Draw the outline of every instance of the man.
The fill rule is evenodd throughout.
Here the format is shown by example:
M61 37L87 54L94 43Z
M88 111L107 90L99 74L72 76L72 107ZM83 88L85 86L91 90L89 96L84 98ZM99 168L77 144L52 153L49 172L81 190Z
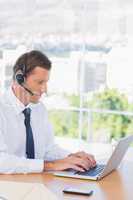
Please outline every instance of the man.
M49 170L58 170L73 169L77 170L82 171L86 170L96 165L94 157L84 152L79 152L72 154L62 149L55 145L54 140L53 131L49 122L47 112L43 104L39 100L42 94L47 92L47 83L49 79L50 74L51 64L50 60L42 53L38 51L32 51L24 54L19 57L14 66L13 71L13 81L9 90L1 97L0 108L0 173L24 173L41 172Z

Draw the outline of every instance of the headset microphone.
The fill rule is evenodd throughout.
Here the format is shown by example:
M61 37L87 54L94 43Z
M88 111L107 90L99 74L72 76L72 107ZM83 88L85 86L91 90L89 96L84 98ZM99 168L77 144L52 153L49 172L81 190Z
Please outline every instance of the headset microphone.
M22 84L21 85L31 96L35 95L37 94L35 94L30 90L27 88Z
M33 92L26 87L24 86L25 78L23 74L22 73L18 73L17 75L16 73L15 79L17 80L18 84L20 84L31 96L35 95Z

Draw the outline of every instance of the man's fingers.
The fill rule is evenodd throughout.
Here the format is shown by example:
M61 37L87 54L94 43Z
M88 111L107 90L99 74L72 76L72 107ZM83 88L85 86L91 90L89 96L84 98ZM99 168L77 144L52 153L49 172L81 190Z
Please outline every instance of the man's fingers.
M71 166L70 164L70 169L73 169L77 171L84 172L85 170L81 167L77 165L72 164Z
M88 170L91 166L91 164L89 160L77 157L73 157L71 161L72 164L77 165L85 169L86 170Z
M88 159L91 163L91 166L95 166L96 164L96 162L94 156L90 154L86 153L82 151L80 152L75 153L75 156L77 156L84 159Z
M93 155L89 155L88 159L91 161L92 165L92 167L96 166L96 161Z

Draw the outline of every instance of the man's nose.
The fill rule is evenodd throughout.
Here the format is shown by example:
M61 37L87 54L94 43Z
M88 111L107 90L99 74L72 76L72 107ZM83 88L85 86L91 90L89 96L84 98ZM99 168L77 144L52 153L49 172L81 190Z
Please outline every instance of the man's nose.
M43 84L43 86L41 88L41 93L47 93L47 84Z

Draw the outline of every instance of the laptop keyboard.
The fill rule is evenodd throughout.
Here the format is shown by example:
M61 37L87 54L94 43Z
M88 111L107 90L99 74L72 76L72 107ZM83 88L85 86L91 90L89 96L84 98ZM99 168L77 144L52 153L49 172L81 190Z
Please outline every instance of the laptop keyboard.
M105 166L106 165L102 165L98 164L97 166L96 164L96 167L90 169L84 172L78 172L80 171L76 172L75 173L75 174L87 176L95 176L101 173L103 170Z

